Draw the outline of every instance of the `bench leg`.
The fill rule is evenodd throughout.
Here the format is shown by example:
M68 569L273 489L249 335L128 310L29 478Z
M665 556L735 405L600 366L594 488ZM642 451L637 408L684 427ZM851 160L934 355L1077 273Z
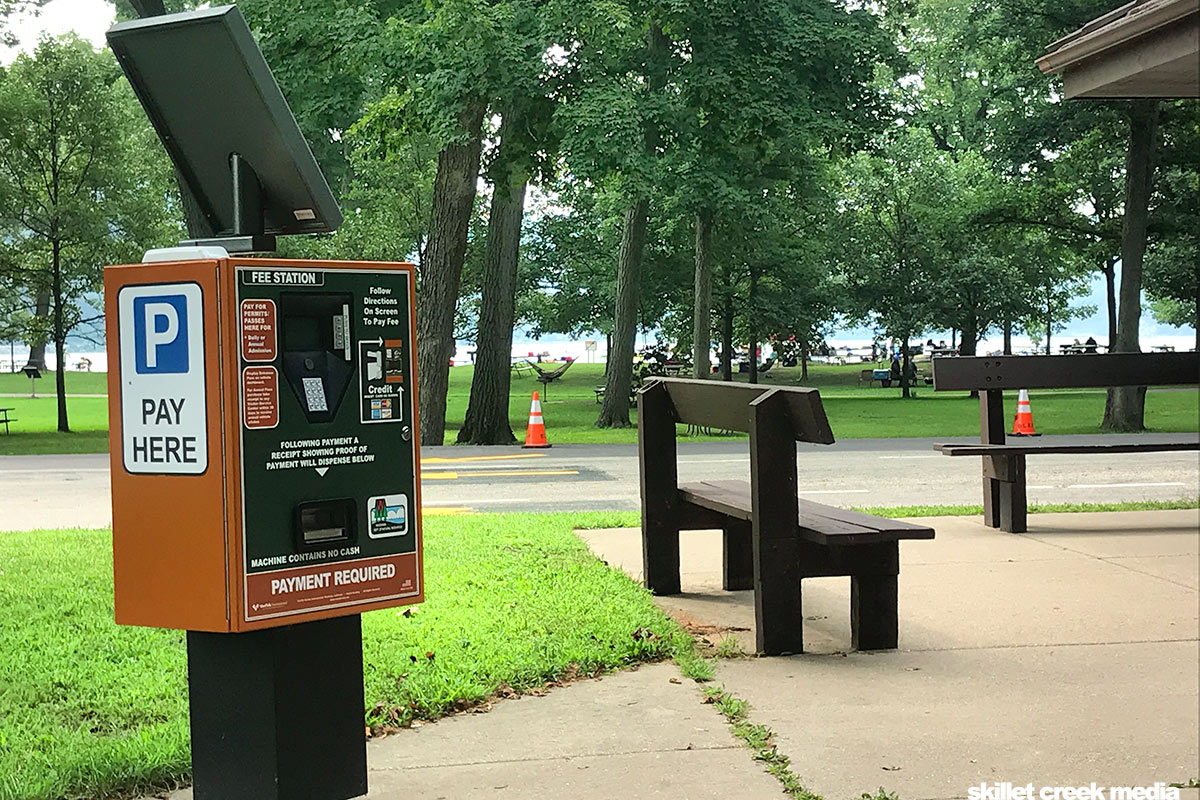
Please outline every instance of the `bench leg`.
M646 587L656 595L670 595L679 594L681 590L680 573L680 532L678 527L662 519L656 520L646 519L643 524L643 546L644 580Z
M1022 533L1027 531L1026 459L1024 455L1009 456L1009 481L999 482L999 528L1007 532Z
M747 521L728 519L723 527L723 588L727 591L754 589L754 561L752 539L752 524Z
M760 532L753 539L753 559L756 630L756 650L766 655L783 655L803 652L801 586L797 538L763 539Z
M851 576L851 611L852 645L855 650L872 650L895 649L898 645L898 575Z
M1000 481L990 477L985 474L982 479L983 487L983 521L985 525L995 528L1000 527Z

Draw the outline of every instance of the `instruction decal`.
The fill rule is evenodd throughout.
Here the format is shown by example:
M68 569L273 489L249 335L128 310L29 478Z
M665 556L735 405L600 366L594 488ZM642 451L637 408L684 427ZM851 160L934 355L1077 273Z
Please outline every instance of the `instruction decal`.
M272 299L246 299L240 303L241 354L244 361L273 361L277 354L277 322L276 305Z
M361 423L399 422L403 419L402 407L403 393L403 348L401 339L359 341L359 354L361 418Z
M274 428L279 422L278 371L272 366L253 366L244 368L242 377L243 401L243 422L247 429Z

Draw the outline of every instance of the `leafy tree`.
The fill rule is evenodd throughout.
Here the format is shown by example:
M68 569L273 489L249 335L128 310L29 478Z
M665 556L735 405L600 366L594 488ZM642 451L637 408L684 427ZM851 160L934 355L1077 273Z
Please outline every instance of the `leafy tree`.
M612 341L606 366L605 393L596 425L600 427L628 427L634 341L639 314L644 254L651 204L662 171L661 158L671 126L664 124L675 98L667 89L668 75L675 61L669 36L664 30L662 9L636 2L592 4L565 28L570 46L563 63L563 95L556 116L561 132L565 164L577 179L597 186L620 210L620 242L617 249Z
M696 377L709 375L709 340L713 267L713 239L727 222L740 220L765 205L764 196L780 187L814 177L813 162L828 157L828 147L857 142L876 128L889 111L871 82L878 62L893 58L896 50L880 28L878 18L870 11L821 2L709 0L702 3L676 3L670 7L670 30L683 56L677 80L681 94L681 141L672 161L681 202L694 216L693 362Z
M523 218L529 182L554 171L553 159L557 148L551 122L557 78L547 70L543 57L551 45L550 34L556 30L554 14L544 3L512 2L502 31L507 47L497 55L494 71L501 75L492 105L501 115L497 146L488 169L492 190L483 265L475 367L467 411L456 441L475 444L508 444L515 441L508 414L513 331L515 323Z
M856 307L850 316L871 322L888 336L902 342L902 396L909 397L910 358L908 341L935 324L940 302L940 275L952 256L947 231L953 227L953 206L948 195L950 184L945 180L947 156L937 154L927 133L907 128L885 142L879 155L857 154L845 166L841 219L834 223L843 233L844 279Z
M280 251L294 257L422 262L426 248L439 146L431 134L407 123L412 119L404 110L412 102L411 95L390 91L386 96L369 105L365 113L345 134L350 175L340 197L345 220L335 233L316 237L288 237L280 242Z
M51 323L49 333L57 355L58 431L69 431L64 381L66 337L82 320L77 299L99 289L103 264L136 260L147 246L161 244L176 232L168 198L166 162L155 145L154 136L109 52L95 52L89 44L71 35L57 39L42 39L32 56L20 55L0 78L0 253L29 295L49 298Z

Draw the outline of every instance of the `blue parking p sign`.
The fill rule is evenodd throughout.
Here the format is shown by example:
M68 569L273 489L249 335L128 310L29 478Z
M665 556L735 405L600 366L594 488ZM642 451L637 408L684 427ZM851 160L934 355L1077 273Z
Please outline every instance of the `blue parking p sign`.
M137 374L150 374L187 373L189 366L187 297L181 294L133 297L134 346L135 350L135 370Z
M184 283L126 285L117 292L122 452L125 470L137 474L201 475L206 471L208 462L208 428L204 330L204 298L200 284Z

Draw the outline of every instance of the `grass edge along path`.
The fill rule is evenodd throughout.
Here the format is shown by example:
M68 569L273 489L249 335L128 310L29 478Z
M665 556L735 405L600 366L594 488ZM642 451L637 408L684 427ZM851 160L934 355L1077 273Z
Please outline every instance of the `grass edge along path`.
M714 706L730 726L732 734L754 753L754 759L762 763L766 771L779 781L784 794L797 800L824 800L823 796L814 792L803 785L800 776L790 768L791 758L780 752L774 740L774 732L767 726L754 723L749 719L750 703L731 694L724 686L710 686L703 689L703 702ZM858 800L898 800L898 795L881 787L875 793L863 792Z
M1167 500L1149 500L1095 503L1068 503L1030 504L1027 508L1028 513L1066 513L1183 510L1200 508L1200 496ZM887 518L896 519L913 517L962 516L980 516L983 512L983 505L906 505L902 506L876 506L852 507L857 511Z
M430 597L424 605L364 614L365 724L379 732L475 707L491 698L543 691L547 684L674 656L687 676L701 680L712 677L712 666L696 655L693 640L653 604L650 593L595 557L573 532L576 527L621 527L638 524L636 512L557 514L498 514L428 519L426 526L426 577ZM0 676L0 800L46 800L123 797L177 786L189 778L184 639L181 631L116 626L112 620L111 547L107 529L0 533Z

